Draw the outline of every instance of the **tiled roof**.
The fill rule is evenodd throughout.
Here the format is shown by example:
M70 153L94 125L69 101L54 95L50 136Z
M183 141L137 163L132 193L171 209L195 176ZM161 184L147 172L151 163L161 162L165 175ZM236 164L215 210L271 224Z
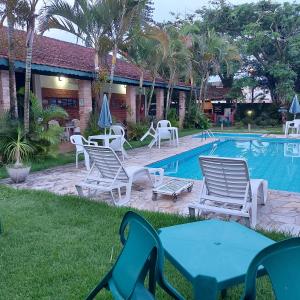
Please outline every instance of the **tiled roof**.
M36 35L34 40L33 55L33 62L34 64L65 68L80 71L93 72L94 68L94 49L71 43L58 40L40 35ZM114 75L124 78L139 80L141 71L138 67L130 63L118 58ZM15 38L16 60L25 61L26 53L25 43L26 33L20 30L15 30ZM0 57L8 58L7 28L0 29ZM148 71L144 76L144 81L152 81L152 77ZM108 57L107 61L109 66L112 58ZM158 79L157 82L163 82L163 79Z

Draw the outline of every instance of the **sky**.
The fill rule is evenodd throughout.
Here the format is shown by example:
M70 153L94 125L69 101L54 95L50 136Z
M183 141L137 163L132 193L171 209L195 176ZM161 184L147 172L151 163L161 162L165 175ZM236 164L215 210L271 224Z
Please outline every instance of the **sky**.
M170 20L173 18L170 14L170 12L179 13L183 15L186 14L193 13L197 9L201 8L202 6L209 5L210 0L153 0L154 4L154 20L160 22ZM51 30L44 35L49 36L54 38L60 39L71 42L76 42L76 39L72 35L56 30ZM230 0L229 2L232 4L238 4L250 2L257 2L254 0ZM284 2L284 0L277 0L276 2ZM73 0L67 0L72 4ZM300 0L296 0L295 2L300 1ZM44 1L47 2L47 0Z

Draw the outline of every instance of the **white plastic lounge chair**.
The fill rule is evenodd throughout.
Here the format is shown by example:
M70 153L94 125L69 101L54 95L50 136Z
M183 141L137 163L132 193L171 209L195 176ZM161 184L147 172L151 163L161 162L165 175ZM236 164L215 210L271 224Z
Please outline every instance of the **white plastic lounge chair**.
M110 134L120 135L122 137L119 139L115 139L110 142L109 147L113 149L116 152L121 152L122 156L123 161L124 159L124 157L128 158L128 155L124 148L124 144L126 143L132 148L129 142L126 140L125 135L125 131L123 127L119 125L112 125L110 128Z
M78 158L80 154L84 154L85 161L85 165L87 170L90 170L90 162L89 157L83 146L86 144L89 145L97 145L97 143L95 142L90 142L86 140L83 136L79 135L72 135L70 138L70 142L76 146L76 168L78 168Z
M89 196L91 195L91 191L98 192L110 192L114 204L119 206L127 203L130 199L132 184L143 176L147 176L153 186L161 184L163 179L163 169L155 168L157 169L137 166L124 167L115 152L110 148L98 146L93 146L85 145L84 147L93 163L90 171L82 183L76 186L79 195L84 197L83 188L88 189ZM125 197L122 198L121 193L121 188L125 188L126 192ZM113 192L116 189L118 193L118 200L115 199ZM99 172L98 176L95 176L95 171ZM157 182L157 173L159 179ZM151 178L153 174L154 179Z
M268 187L267 181L260 179L256 179L250 180L247 164L244 159L227 158L217 157L201 156L199 160L203 175L203 183L200 195L199 203L189 206L190 214L194 214L196 208L201 215L201 212L213 212L223 214L239 216L249 218L251 227L255 227L257 222L257 204L266 204Z

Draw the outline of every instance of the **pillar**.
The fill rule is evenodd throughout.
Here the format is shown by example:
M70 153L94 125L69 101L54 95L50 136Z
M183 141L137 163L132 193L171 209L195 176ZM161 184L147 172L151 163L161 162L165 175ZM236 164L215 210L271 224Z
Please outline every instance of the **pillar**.
M92 111L92 88L91 81L87 80L80 80L78 81L79 91L79 107L80 125L80 129L82 133L83 133L87 126L87 124L89 120L90 114Z
M126 88L126 120L127 122L136 123L136 87L134 86L127 85Z
M42 93L41 84L40 75L36 74L33 74L32 78L33 84L33 92L37 98L40 102L41 106L42 104Z
M157 120L159 120L163 119L164 109L164 89L156 89L156 116Z
M182 129L183 125L185 116L186 107L185 103L186 105L186 92L182 91L180 91L179 94L179 125Z
M5 70L0 71L0 113L11 110L10 109L10 104L9 85L9 72Z

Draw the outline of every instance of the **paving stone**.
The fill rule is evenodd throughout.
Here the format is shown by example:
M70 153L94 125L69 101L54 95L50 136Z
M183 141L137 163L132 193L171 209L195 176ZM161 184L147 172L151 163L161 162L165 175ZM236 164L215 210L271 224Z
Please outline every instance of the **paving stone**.
M285 230L296 235L300 233L300 194L270 190L268 195L269 197L266 206L258 206L258 227L268 230ZM64 194L77 195L75 185L83 180L87 173L82 162L77 170L74 163L30 174L26 182L19 184L12 184L9 179L1 180L0 183L8 185L18 189L24 189L46 190L58 194L66 195ZM199 195L202 181L194 180L194 187L192 193L184 193L179 196L177 201L173 202L171 197L160 195L157 201L152 201L152 188L148 181L141 177L138 183L134 185L129 206L139 209L172 213L183 215L188 215L188 206L193 203L197 202ZM125 167L134 165L143 166L168 157L191 149L212 141L212 139L208 139L204 141L189 136L180 139L180 143L179 147L170 146L166 143L163 144L161 149L144 147L131 150L128 151L129 157L124 163ZM112 204L110 194L97 194L91 201L103 201ZM206 216L212 218L229 218L226 216L222 216L214 214L210 214ZM244 218L231 218L231 220L239 221L243 224L248 223ZM166 176L165 181L170 180Z

